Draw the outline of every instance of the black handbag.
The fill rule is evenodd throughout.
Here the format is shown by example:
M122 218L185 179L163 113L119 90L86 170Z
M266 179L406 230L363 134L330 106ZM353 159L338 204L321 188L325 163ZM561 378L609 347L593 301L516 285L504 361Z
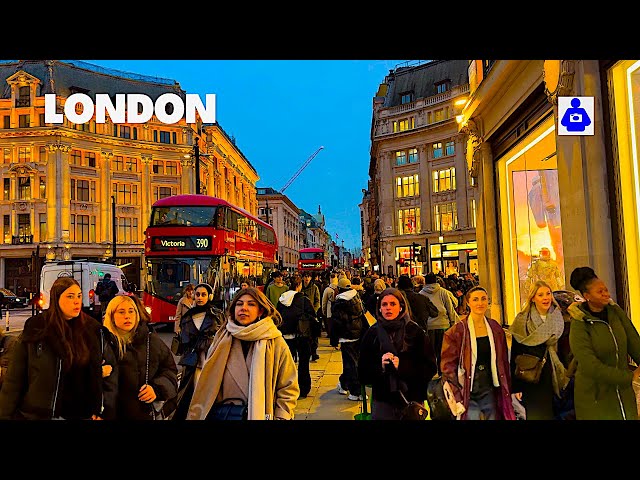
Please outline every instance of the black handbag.
M248 406L242 399L236 398L230 398L214 404L206 417L206 420L218 421L225 420L247 420L248 414ZM233 403L235 402L241 402L239 403Z
M184 345L181 341L181 337L180 333L174 333L174 335L172 339L171 348L172 353L176 356L181 356L184 352Z
M545 354L542 358L528 354L520 354L515 357L515 365L516 363L515 374L516 378L528 383L536 384L539 382L543 368L546 362L546 350Z
M443 385L443 376L439 376L429 381L427 389L427 400L430 410L431 420L452 420L455 418L452 414L445 396Z
M403 391L398 391L403 401L405 402L406 406L403 408L399 420L426 420L429 415L428 409L422 404L418 402L414 401L408 401L402 392Z

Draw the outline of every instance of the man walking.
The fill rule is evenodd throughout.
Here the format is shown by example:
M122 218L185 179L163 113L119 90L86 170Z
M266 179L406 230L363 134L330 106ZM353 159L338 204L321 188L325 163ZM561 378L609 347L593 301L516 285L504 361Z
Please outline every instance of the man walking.
M316 284L312 280L311 272L307 271L303 273L302 280L303 281L302 292L310 301L314 311L316 318L320 309L320 293ZM318 340L322 330L318 328L320 324L318 320L312 323L311 350L311 361L314 362L319 359L319 355L317 354Z
M95 292L98 296L101 306L101 316L104 317L105 312L110 301L112 299L116 296L119 291L119 289L115 282L111 278L111 273L106 273L103 278L97 283L96 287Z

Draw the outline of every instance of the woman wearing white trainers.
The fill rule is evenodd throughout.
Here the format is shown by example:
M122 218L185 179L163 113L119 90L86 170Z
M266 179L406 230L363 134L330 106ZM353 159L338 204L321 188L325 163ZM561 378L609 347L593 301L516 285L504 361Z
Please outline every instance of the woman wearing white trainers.
M405 296L401 291L395 288L387 288L380 295L376 309L377 322L368 329L362 340L358 369L360 382L364 385L372 385L372 402L371 411L373 420L400 420L402 409L406 404L402 397L409 401L414 400L422 403L427 397L427 385L437 371L435 356L429 338L423 329L412 320Z

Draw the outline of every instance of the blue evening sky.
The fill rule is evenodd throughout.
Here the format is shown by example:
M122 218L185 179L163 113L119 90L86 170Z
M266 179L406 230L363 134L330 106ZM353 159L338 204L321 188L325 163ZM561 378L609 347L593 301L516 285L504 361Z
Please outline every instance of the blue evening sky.
M271 187L279 191L320 146L324 147L285 192L295 205L312 214L317 213L319 205L325 216L327 231L348 249L361 248L359 204L362 200L362 189L367 188L373 96L389 71L406 60L82 60L97 65L127 72L167 78L177 81L186 93L198 93L203 101L206 93L216 93L216 120L229 136L235 136L237 146L260 175L257 187Z

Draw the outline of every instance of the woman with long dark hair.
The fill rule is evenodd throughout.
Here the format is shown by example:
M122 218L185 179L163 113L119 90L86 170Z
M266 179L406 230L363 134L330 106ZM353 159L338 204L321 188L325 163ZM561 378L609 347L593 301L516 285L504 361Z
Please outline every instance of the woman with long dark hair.
M254 286L236 292L229 305L225 322L217 332L191 400L187 420L217 420L225 418L223 413L228 408L227 401L246 405L246 420L292 420L300 391L295 364L291 352L278 327L281 321L280 315L268 298Z
M373 420L396 420L401 418L402 409L406 404L402 397L409 401L415 400L421 404L427 397L427 385L437 371L435 356L426 332L411 318L406 298L402 292L395 288L387 288L380 293L375 313L377 320L365 333L362 340L358 365L358 374L361 385L372 385L372 402L371 411Z
M79 283L71 277L61 277L54 282L51 289L50 308L27 320L14 350L14 354L0 393L0 419L67 419L71 420L88 419L98 420L114 418L118 375L116 358L107 337L111 334L95 319L82 312L82 293Z

